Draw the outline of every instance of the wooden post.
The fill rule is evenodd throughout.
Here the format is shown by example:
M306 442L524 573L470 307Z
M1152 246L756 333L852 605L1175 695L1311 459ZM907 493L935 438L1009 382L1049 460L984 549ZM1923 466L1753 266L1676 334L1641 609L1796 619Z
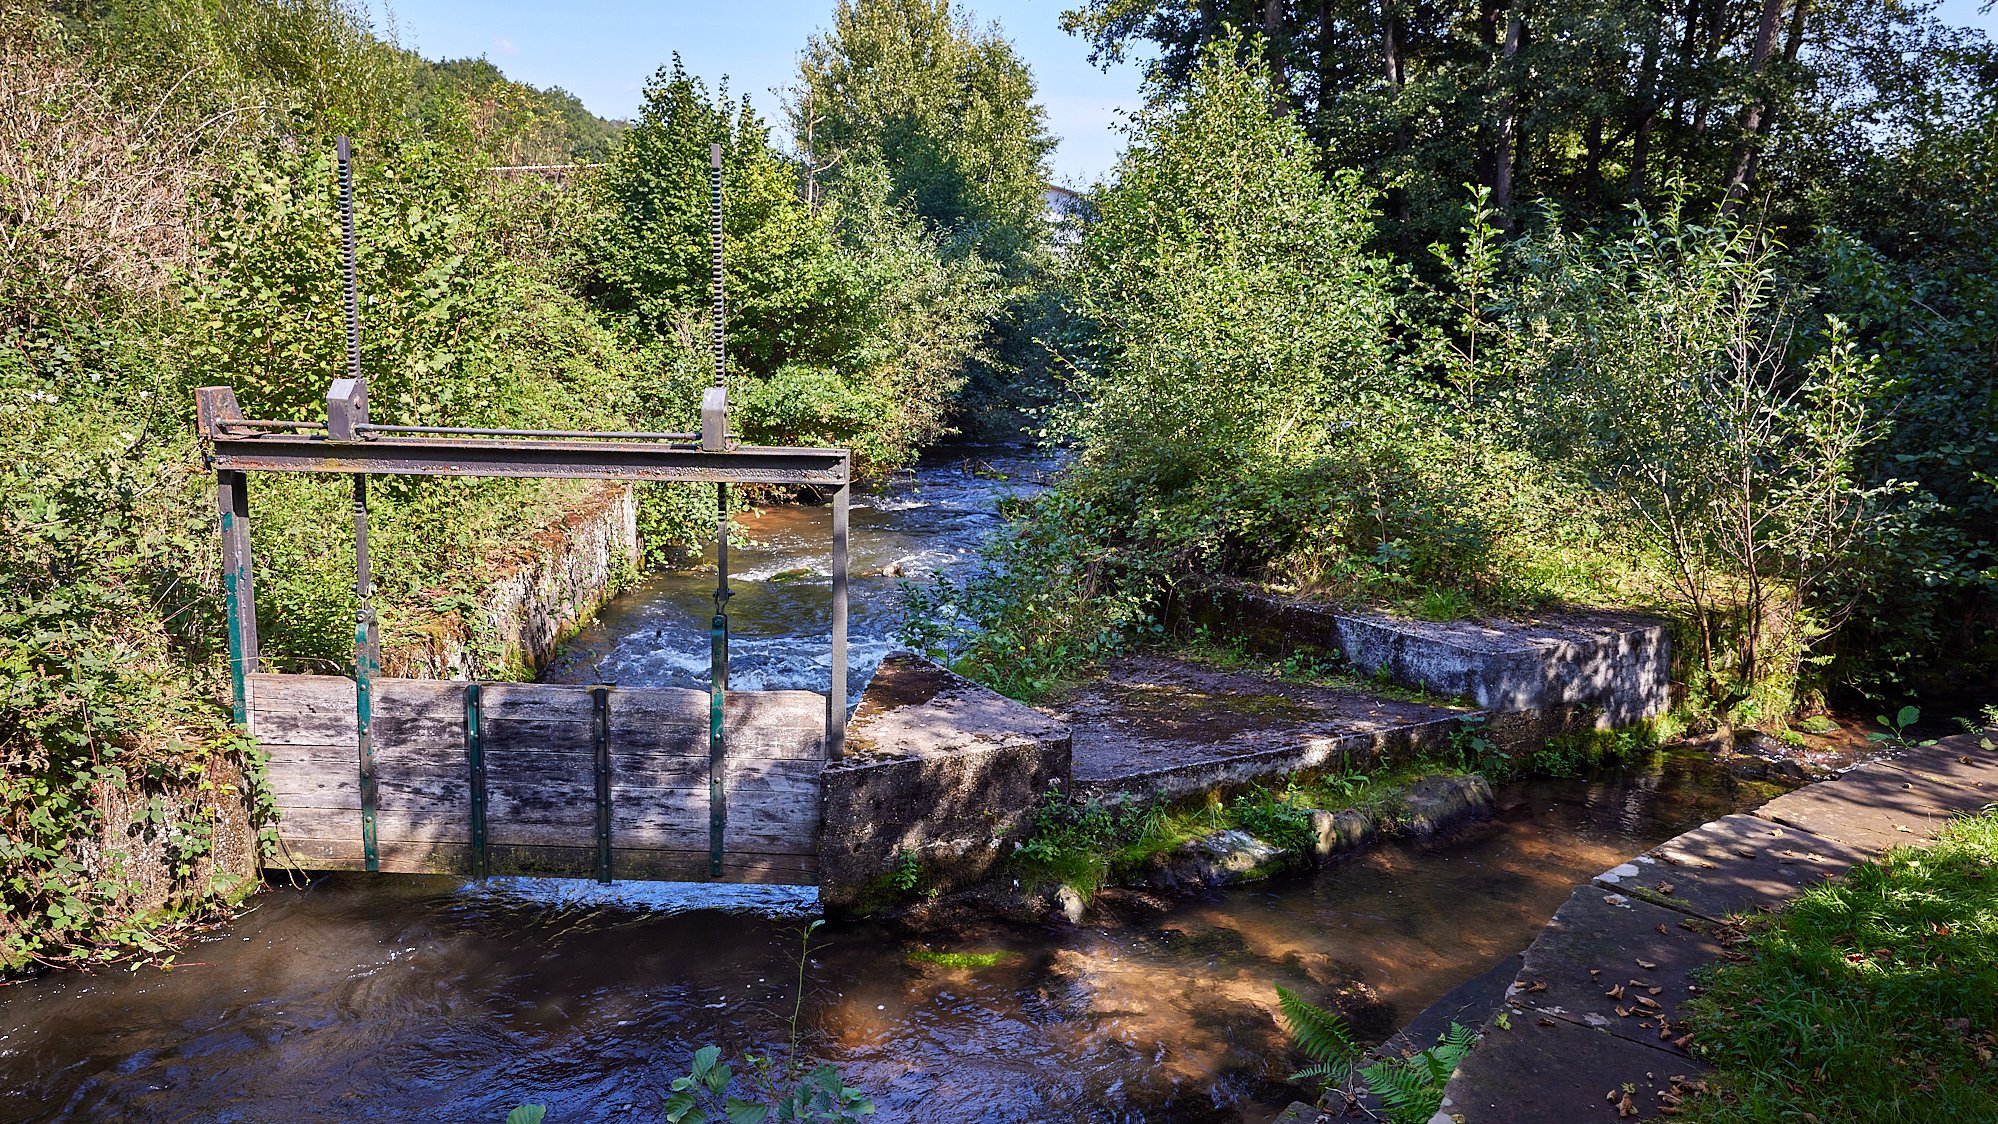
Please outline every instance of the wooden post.
M833 511L831 640L830 649L831 669L827 703L826 756L829 761L839 761L843 756L846 724L848 593L848 536L850 484L841 484L833 491Z
M248 677L261 669L256 618L246 474L240 471L224 470L217 472L218 502L221 524L223 582L228 633L234 723L247 730L249 721Z

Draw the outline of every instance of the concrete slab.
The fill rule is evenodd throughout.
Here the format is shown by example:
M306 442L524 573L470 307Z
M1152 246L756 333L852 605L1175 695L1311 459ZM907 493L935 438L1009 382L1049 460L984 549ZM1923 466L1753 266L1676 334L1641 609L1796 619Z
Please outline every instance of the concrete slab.
M1466 1124L1569 1124L1573 1122L1649 1119L1659 1116L1660 1094L1672 1091L1674 1077L1697 1077L1708 1068L1694 1060L1573 1023L1543 1016L1524 1016L1516 1012L1510 1018L1511 1030L1488 1029L1477 1047L1466 1057L1447 1086L1439 1120L1461 1119ZM1619 1103L1626 1094L1637 1116L1619 1116Z
M1100 797L1115 793L1172 798L1306 770L1330 770L1446 745L1468 710L1393 699L1365 692L1288 681L1257 673L1221 670L1185 660L1146 656L1111 661L1100 678L1043 704L1043 711L1073 728L1073 770L1078 793Z
M1381 613L1338 608L1241 584L1215 584L1201 595L1212 613L1265 646L1337 648L1355 668L1370 675L1383 669L1397 681L1498 711L1590 709L1602 726L1620 727L1663 713L1669 708L1670 646L1664 621L1635 614L1596 612L1559 613L1514 620L1491 618L1442 622L1419 621Z
M1758 816L1852 845L1874 855L1895 846L1925 841L1955 816L1980 811L1994 799L1978 789L1937 780L1883 764L1869 764L1848 771L1836 779L1817 783L1773 800L1757 811Z
M1743 910L1776 909L1806 888L1836 876L1869 856L1862 849L1751 815L1730 815L1685 833L1596 877L1597 886L1715 921Z
M1684 914L1587 884L1577 889L1524 954L1522 967L1506 1003L1519 1006L1513 1017L1542 1015L1596 1029L1641 1045L1685 1056L1685 1051L1671 1043L1684 1033L1678 1025L1682 1003L1694 992L1690 973L1719 959L1722 948L1713 940L1686 927L1694 923Z
M1960 735L1940 740L1936 745L1909 749L1875 763L1898 770L1983 792L1989 800L1998 801L1998 749L1984 749L1982 743L1993 738L1989 735Z
M986 877L1030 825L1035 811L1050 790L1065 788L1071 779L1069 730L1037 711L961 677L930 661L898 652L884 660L864 690L849 729L845 759L828 765L822 773L823 826L818 847L822 902L839 908L857 904L874 881L909 854L921 861L923 885L949 891Z

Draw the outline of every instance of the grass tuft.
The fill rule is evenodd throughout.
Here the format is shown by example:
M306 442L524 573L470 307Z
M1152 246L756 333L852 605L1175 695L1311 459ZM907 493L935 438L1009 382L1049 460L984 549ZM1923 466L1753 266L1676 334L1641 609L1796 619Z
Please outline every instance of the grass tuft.
M1998 862L1998 812L1989 811L1951 826L1928 845L1894 851L1877 863L1861 864L1839 881L1810 889L1780 914L1751 917L1739 948L1747 958L1714 969L1708 991L1690 1007L1697 1045L1715 1066L1711 1092L1686 1102L1684 1117L1709 1124L1814 1119L1820 1124L1998 1120Z

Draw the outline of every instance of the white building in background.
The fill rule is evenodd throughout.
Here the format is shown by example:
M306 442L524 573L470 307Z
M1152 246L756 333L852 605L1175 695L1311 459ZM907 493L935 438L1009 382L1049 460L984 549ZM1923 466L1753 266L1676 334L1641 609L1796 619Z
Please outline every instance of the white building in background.
M1068 253L1081 243L1082 226L1087 221L1090 207L1086 196L1070 189L1050 184L1044 186L1044 201L1043 216L1049 227L1048 242L1057 253Z

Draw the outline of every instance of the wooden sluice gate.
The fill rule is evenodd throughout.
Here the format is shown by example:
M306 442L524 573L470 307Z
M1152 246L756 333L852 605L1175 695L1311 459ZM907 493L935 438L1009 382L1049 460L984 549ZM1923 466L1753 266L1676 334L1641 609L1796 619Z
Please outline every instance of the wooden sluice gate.
M633 879L813 884L816 880L826 696L806 691L729 692L725 700L726 756L718 785L711 773L708 691L380 678L372 684L372 765L377 792L374 814L378 871L466 875L507 874ZM280 857L307 869L367 870L357 743L356 682L343 676L258 674L249 678L249 729L267 759L266 783L280 810ZM726 802L718 820L713 796Z
M338 152L344 233L348 372L328 388L324 421L246 419L230 387L196 391L198 429L217 480L235 720L267 756L266 782L278 809L279 860L304 869L355 869L395 873L520 874L637 879L817 882L822 773L842 756L847 722L847 540L852 457L843 449L743 446L730 434L723 341L720 145L712 149L715 383L702 394L699 433L642 433L385 425L371 423L361 361L348 143L341 137ZM708 690L467 682L384 678L370 567L368 481L372 475L534 477L713 484L717 503L717 580L711 629L711 684ZM730 484L810 489L830 501L832 570L827 692L729 690L728 491ZM352 478L356 614L354 676L264 673L258 642L249 481L256 472L331 474Z

